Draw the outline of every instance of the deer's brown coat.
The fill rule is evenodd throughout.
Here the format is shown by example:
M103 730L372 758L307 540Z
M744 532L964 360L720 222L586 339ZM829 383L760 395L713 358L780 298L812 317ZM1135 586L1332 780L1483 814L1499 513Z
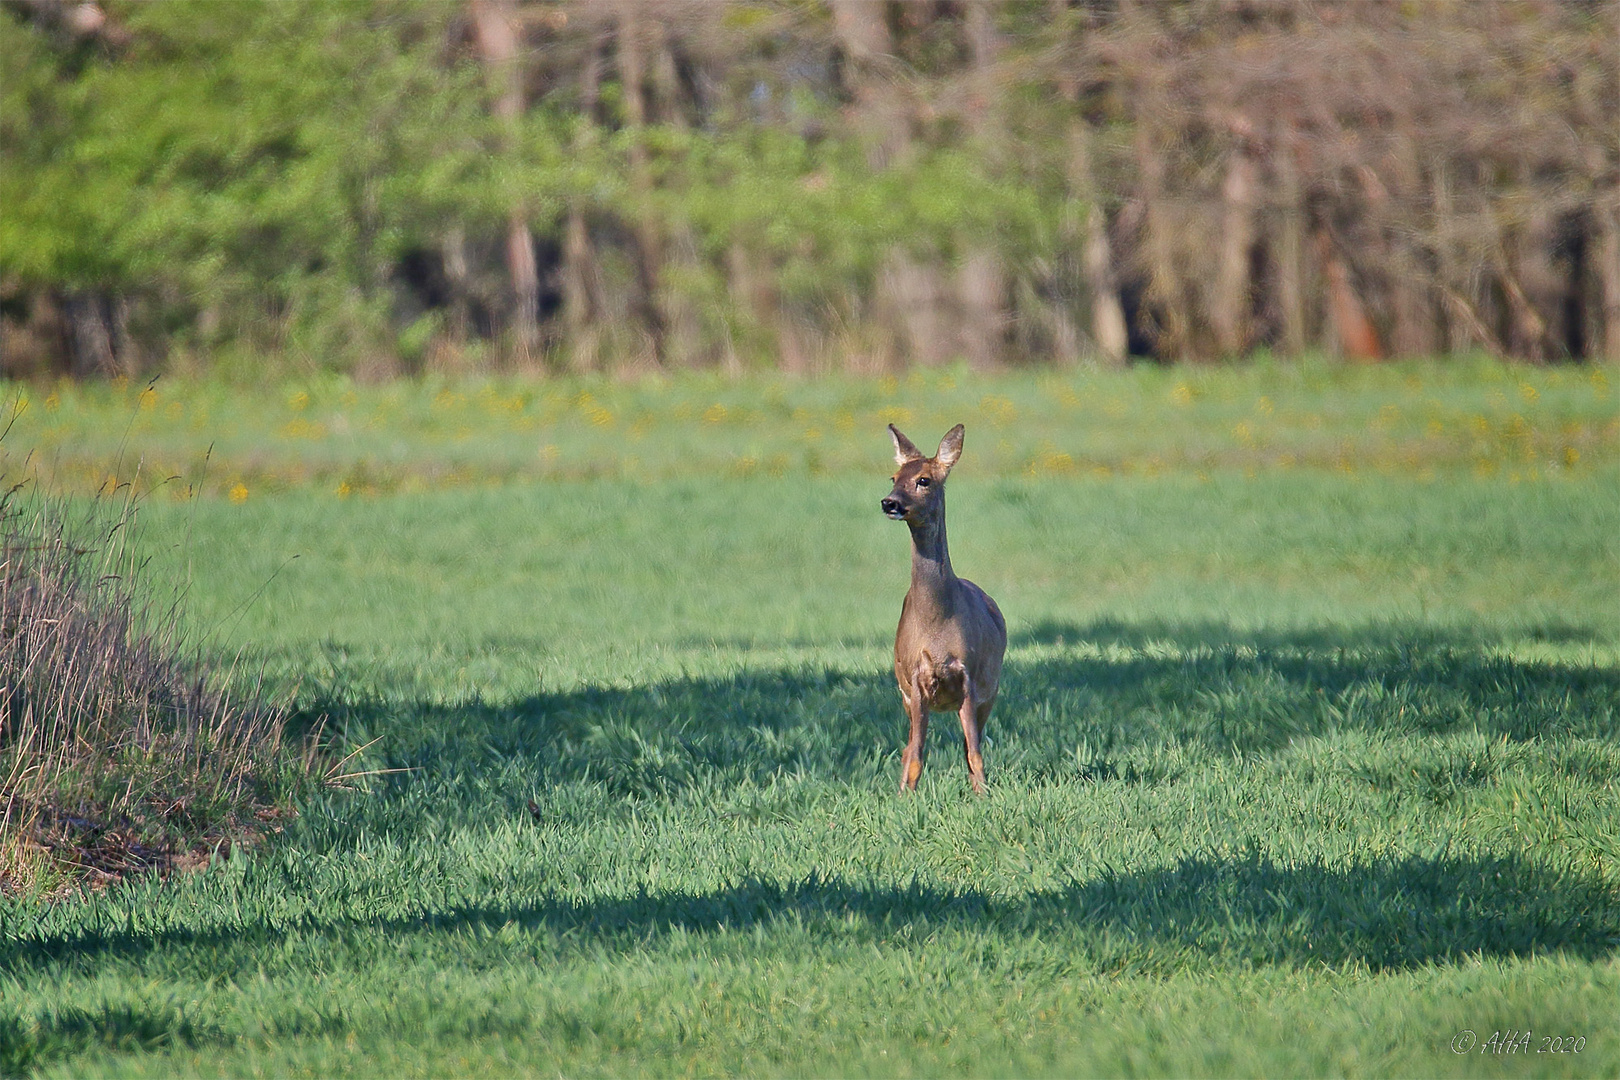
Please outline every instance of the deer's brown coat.
M891 493L881 504L886 516L908 523L912 540L912 573L895 640L895 675L910 725L910 736L902 758L901 790L913 790L922 771L928 718L932 711L957 711L961 721L966 762L974 791L982 794L985 784L981 737L997 695L1006 642L1005 620L995 602L977 584L954 575L949 558L945 524L944 490L948 474L962 453L963 427L959 424L947 433L934 457L925 456L892 423L889 427L898 466Z

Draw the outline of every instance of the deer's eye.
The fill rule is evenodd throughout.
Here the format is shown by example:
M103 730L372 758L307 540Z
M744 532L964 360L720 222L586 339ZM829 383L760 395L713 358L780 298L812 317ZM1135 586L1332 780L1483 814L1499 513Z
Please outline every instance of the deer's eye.
M921 489L929 487L931 482L928 477L918 477L915 483L917 487Z

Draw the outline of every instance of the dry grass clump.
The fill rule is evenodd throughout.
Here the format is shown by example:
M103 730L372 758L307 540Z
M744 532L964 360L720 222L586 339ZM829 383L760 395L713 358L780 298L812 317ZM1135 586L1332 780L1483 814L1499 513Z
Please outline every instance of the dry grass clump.
M206 862L212 853L258 837L281 813L286 796L312 762L284 748L284 715L266 704L255 685L246 695L223 692L220 677L183 638L177 591L169 603L158 603L128 539L137 514L134 498L100 499L80 508L17 486L0 501L0 891L60 892L79 883L102 884L134 870L182 868Z

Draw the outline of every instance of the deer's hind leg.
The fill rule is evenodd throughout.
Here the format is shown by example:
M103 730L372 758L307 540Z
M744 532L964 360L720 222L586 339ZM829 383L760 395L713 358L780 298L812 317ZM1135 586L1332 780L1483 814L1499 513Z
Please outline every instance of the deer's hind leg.
M963 697L959 712L963 733L965 758L973 791L977 795L984 795L986 788L985 773L981 747L981 739L984 727L988 720L994 700L982 702L977 700L976 690L969 676L964 671L963 680Z

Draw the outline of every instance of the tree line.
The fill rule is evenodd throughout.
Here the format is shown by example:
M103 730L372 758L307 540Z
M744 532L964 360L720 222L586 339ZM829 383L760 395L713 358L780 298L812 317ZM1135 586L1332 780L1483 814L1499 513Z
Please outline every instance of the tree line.
M876 371L915 365L1098 364L1323 353L1357 361L1479 350L1532 362L1620 359L1620 0L1410 4L1377 0L993 0L530 3L526 0L300 0L289 2L6 0L0 4L0 365L6 375L111 375L169 368L257 372L280 364L382 376L430 371L696 368Z

